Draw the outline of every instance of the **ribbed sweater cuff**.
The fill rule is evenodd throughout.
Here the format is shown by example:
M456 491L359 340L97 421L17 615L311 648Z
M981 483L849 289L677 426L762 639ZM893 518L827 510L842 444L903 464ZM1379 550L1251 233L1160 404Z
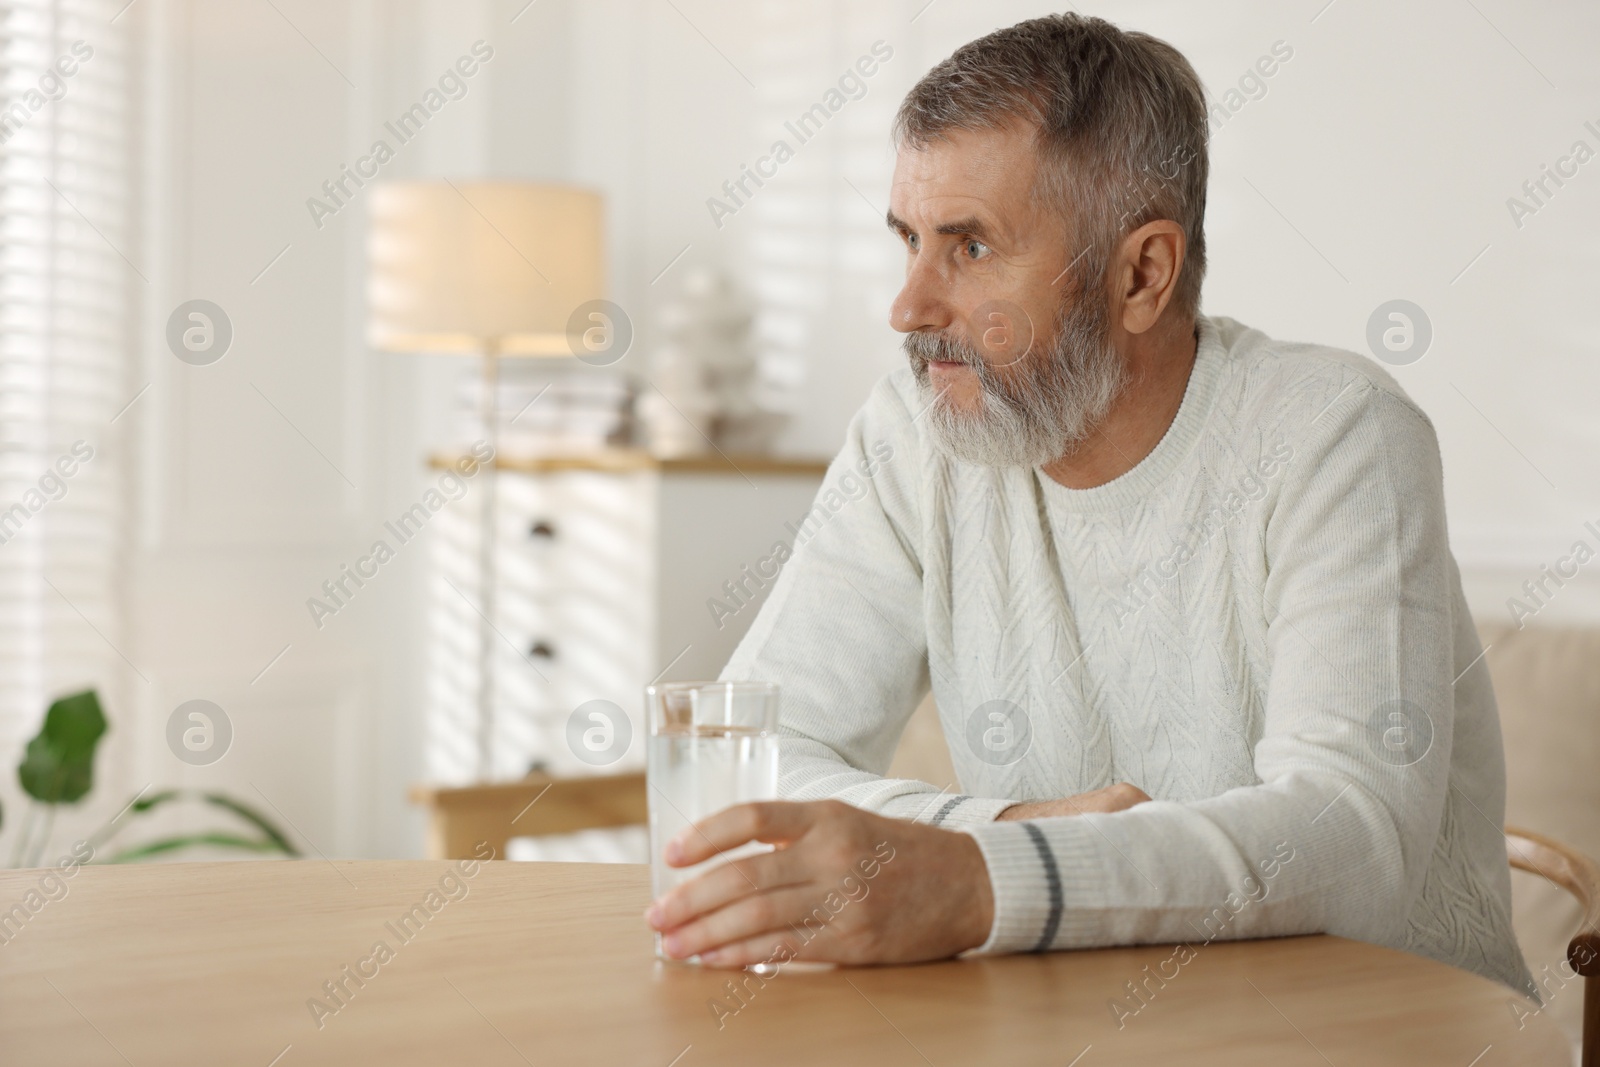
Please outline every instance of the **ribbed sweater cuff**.
M895 798L881 813L930 825L951 829L992 823L999 812L1018 802L1010 799L973 797L963 794L918 793Z
M980 826L992 824L1000 811L1015 804L1016 800L1005 798L986 798L961 795L955 798L948 798L940 806L935 825L953 829L965 826ZM954 804L949 803L951 799L957 800Z
M1071 872L1083 870L1096 860L1092 844L1073 833L1055 833L1047 837L1039 825L1026 821L959 827L976 840L987 866L994 903L994 916L988 938L983 944L960 955L993 954L1049 950L1056 942L1065 922L1065 879Z

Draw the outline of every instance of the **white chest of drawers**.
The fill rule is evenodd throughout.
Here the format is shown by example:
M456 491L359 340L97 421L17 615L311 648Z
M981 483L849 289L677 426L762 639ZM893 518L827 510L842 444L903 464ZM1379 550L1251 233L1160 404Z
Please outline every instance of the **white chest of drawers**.
M493 779L520 778L534 763L559 776L643 768L645 747L642 688L653 681L716 676L751 622L774 579L761 579L752 568L795 537L791 529L812 505L826 463L737 456L665 460L634 451L619 450L580 456L527 458L502 456L496 470L494 586L486 628L479 610L478 507L449 508L434 543L429 610L428 778L439 783L479 778L481 640L489 634L492 714L487 733ZM594 701L609 701L627 717L632 742L602 765L579 759L568 740L568 720L576 709ZM729 582L739 587L737 601L729 597ZM713 599L734 611L714 610Z

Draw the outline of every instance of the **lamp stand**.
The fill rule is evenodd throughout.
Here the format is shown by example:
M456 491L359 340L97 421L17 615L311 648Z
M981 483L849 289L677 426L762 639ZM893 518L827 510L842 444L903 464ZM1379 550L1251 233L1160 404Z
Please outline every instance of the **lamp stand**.
M484 342L481 364L480 414L486 441L492 454L481 472L485 480L480 503L479 567L480 599L478 711L477 734L479 781L490 781L493 771L495 693L494 676L494 641L497 631L493 621L497 575L496 560L497 471L498 457L498 361L501 341L492 337Z

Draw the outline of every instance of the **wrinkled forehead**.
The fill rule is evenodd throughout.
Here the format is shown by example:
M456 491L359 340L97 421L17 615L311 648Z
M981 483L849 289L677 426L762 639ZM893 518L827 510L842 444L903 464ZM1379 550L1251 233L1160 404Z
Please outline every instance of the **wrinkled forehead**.
M1032 216L1035 206L1034 190L1040 166L1032 126L1011 125L994 129L953 130L920 146L902 146L898 151L891 188L892 213L919 228L932 229L956 216L980 213L996 225L1022 226Z

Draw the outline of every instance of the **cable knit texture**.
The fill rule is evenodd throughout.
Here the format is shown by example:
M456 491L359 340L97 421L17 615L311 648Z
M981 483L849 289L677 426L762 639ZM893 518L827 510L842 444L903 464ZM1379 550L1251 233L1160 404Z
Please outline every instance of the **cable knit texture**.
M1503 820L1504 766L1495 700L1447 541L1439 451L1430 421L1383 370L1362 357L1324 347L1278 342L1225 318L1200 319L1196 361L1178 415L1158 446L1130 472L1096 489L1068 490L1035 469L977 467L945 457L929 438L919 390L907 369L881 381L853 422L782 575L723 676L774 680L783 686L780 792L789 799L836 798L891 816L922 819L972 834L986 859L997 907L984 953L1326 932L1419 953L1532 992L1532 982L1511 930ZM883 778L907 720L931 683L960 785ZM1122 781L1139 786L1154 799L1125 812L995 823L1008 804L1069 796Z

